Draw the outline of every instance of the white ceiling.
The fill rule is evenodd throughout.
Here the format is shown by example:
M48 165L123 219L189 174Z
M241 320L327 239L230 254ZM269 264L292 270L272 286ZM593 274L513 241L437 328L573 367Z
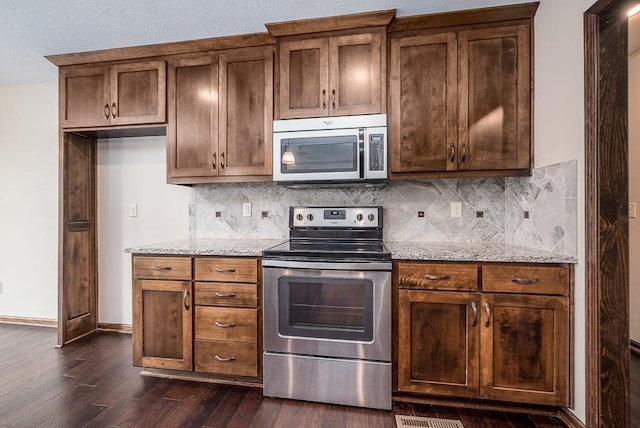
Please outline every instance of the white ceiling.
M0 5L0 86L56 81L58 69L42 57L49 55L206 38L266 31L265 23L363 12L376 10L397 9L397 16L413 15L526 2L530 0L289 0L1 0Z

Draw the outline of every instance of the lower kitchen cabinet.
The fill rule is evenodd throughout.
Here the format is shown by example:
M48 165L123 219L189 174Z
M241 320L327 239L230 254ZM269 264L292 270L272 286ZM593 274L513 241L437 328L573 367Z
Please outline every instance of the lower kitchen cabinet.
M567 406L569 402L569 305L570 267L566 265L478 264L473 263L453 264L431 263L397 262L395 267L396 283L398 287L398 391L402 392L452 397L474 398L543 405ZM474 289L469 283L469 266L475 267L478 292L456 291L454 284L466 283L466 290ZM498 293L486 290L501 290ZM459 276L464 272L465 278Z
M133 292L134 296L133 323L134 365L145 367L198 372L208 376L215 375L235 376L254 379L260 377L261 334L261 315L259 307L259 258L190 257L146 256L136 254L133 258Z
M180 258L134 257L133 266L134 275L133 284L133 355L134 365L146 367L179 370L192 370L193 366L192 303L191 258Z

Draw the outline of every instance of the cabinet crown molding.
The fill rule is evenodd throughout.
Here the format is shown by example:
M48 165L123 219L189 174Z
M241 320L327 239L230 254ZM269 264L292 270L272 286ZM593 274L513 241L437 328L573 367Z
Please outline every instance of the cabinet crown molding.
M396 14L396 9L389 9L391 10L378 11L337 16L290 21L265 24L270 34L276 37L296 35L329 31L345 30L358 28L380 26L388 26Z

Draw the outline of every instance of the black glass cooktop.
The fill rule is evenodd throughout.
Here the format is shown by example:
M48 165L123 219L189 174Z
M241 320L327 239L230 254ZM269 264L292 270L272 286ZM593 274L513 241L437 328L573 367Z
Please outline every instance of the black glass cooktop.
M386 261L391 260L391 254L381 241L364 241L316 240L297 240L295 241L288 241L279 245L263 251L263 257L269 259L296 260L357 260Z

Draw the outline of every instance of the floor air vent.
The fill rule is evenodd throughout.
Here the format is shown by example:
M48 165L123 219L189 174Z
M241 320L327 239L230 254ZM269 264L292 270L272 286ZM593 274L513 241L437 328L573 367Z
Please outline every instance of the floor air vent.
M396 424L398 428L411 428L415 427L424 428L465 428L461 421L446 419L431 418L425 417L408 416L396 415Z

